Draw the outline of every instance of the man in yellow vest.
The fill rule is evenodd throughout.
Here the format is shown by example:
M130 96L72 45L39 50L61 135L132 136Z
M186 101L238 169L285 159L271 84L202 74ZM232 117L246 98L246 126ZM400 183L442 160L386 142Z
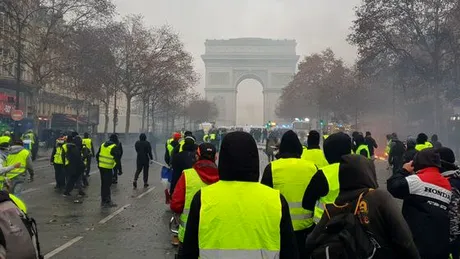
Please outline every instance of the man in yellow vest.
M111 193L112 177L113 171L116 166L118 167L121 174L121 152L117 144L118 143L118 137L116 134L112 134L107 142L102 143L96 155L96 158L100 172L101 180L101 206L106 208L118 206L111 200Z
M198 148L196 154L197 161L192 168L184 170L177 183L172 198L170 207L172 211L180 215L180 222L178 238L180 242L179 247L179 257L182 257L182 245L185 233L185 228L187 221L191 203L194 195L203 187L207 186L216 182L219 180L219 176L217 166L215 163L216 157L216 149L211 143L202 143Z
M50 163L54 166L55 174L56 185L55 188L57 190L64 190L64 189L66 185L66 177L64 169L64 162L62 157L63 151L63 146L65 143L65 137L61 137L57 139L50 158Z
M174 148L179 145L179 141L181 137L181 134L177 132L173 133L172 137L166 141L165 150L165 154L164 159L166 164L169 165L171 164L171 159L173 152Z
M38 149L38 142L36 138L36 136L32 129L31 129L22 135L21 140L27 140L30 144L30 150L32 157L32 161L35 161L37 155Z
M82 144L86 146L90 152L90 154L87 158L86 160L86 164L85 173L86 177L90 177L89 176L91 169L91 161L94 156L95 158L95 154L93 142L89 135L89 133L85 132L82 140Z
M85 192L83 191L82 180L84 165L81 153L81 149L75 144L80 142L76 140L76 136L72 136L75 134L67 135L66 142L62 147L62 159L64 166L64 170L67 178L66 182L66 186L65 190L63 194L64 197L70 197L71 193L74 188L78 190L78 196L86 196Z
M303 208L307 210L314 210L314 217L313 219L315 223L319 222L323 214L325 204L333 204L338 195L340 190L339 175L339 170L341 170L341 164L343 161L343 157L351 154L352 146L351 137L344 133L341 132L330 135L324 143L324 153L329 165L322 168L315 174L305 192L302 203Z
M6 144L10 145L11 143L11 135L9 131L5 131L3 135L4 136L0 136L0 145L2 144Z
M193 138L196 142L196 139L191 131L185 131L184 135L183 135L181 140L179 141L179 145L177 145L174 149L172 153L171 158L171 160L173 156L183 151L183 147L185 143L185 139L188 138Z
M304 147L303 150L301 158L314 163L318 168L321 168L327 165L328 165L328 163L325 157L323 152L320 147L320 136L319 132L313 130L309 132L307 139L307 147Z
M295 233L299 251L300 258L304 258L304 245L308 234L312 231L314 226L313 219L313 210L306 210L302 208L302 200L305 190L316 172L317 168L313 162L301 159L302 151L302 146L296 133L290 130L283 134L280 144L279 153L279 159L272 162L265 168L261 183L280 191L280 192L286 199L289 205L292 222Z
M418 152L419 151L429 148L431 148L434 146L428 141L428 137L425 133L421 133L417 135L416 143L417 143L415 148Z
M278 191L259 183L259 153L255 139L247 132L233 132L226 135L223 140L219 157L219 181L198 191L192 200L189 215L187 221L183 247L183 258L240 258L263 259L270 258L295 259L299 257L288 204L282 194Z
M7 173L7 176L11 182L11 192L14 194L19 194L21 193L26 177L28 171L29 174L29 182L32 182L34 179L34 169L32 163L32 159L31 154L28 150L24 148L22 140L15 140L4 163L5 167L11 166L20 163L20 167L14 169Z
M371 159L370 151L368 146L365 142L364 136L360 134L361 135L357 135L354 140L355 140L356 146L355 154L358 154L363 156L369 159Z
M1 144L0 145L0 190L7 190L9 186L8 186L5 178L5 174L9 172L15 168L17 168L21 167L21 163L17 163L13 165L7 166L8 167L4 166L6 164L6 160L10 146L8 143L3 143Z

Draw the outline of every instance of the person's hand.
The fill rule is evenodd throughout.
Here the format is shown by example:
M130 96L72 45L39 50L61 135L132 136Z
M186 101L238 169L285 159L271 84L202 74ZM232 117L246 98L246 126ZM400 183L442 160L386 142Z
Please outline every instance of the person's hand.
M14 168L20 168L21 167L21 163L16 163L15 165L14 163Z
M153 160L150 160L150 164L153 164Z
M409 161L411 162L406 163L403 165L403 169L404 169L408 172L412 174L413 173L414 173L413 161Z
M120 176L124 173L123 172L119 170L118 173L119 177Z

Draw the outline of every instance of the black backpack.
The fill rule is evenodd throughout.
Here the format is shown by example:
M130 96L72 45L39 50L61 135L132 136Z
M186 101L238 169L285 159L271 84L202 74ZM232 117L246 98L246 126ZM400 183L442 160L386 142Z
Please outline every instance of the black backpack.
M333 204L327 205L324 214L330 219L316 240L316 245L311 255L311 259L369 259L373 258L377 250L381 247L373 236L362 223L368 221L367 215L363 215L360 206L363 197L371 190L368 190L360 194L359 198L353 202L340 207Z

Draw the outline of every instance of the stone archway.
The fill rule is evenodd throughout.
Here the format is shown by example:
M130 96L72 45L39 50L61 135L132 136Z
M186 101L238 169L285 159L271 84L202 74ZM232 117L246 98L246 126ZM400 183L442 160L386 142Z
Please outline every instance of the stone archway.
M275 112L276 106L283 89L291 80L296 70L296 66L299 58L296 54L296 44L295 40L277 40L254 38L237 38L239 39L221 40L207 40L205 43L206 51L202 58L206 66L205 87L206 99L215 102L219 110L219 114L216 123L219 125L231 126L236 124L236 105L237 87L239 83L246 79L254 79L258 81L262 84L264 98L263 102L264 110L264 121L278 121Z

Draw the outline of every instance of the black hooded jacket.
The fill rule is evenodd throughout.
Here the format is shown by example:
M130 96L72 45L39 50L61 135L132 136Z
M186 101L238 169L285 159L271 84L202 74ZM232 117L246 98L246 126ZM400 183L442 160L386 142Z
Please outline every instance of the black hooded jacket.
M351 138L347 135L343 133L335 133L328 137L324 142L324 152L326 159L330 164L339 163L343 161L342 156L346 155L351 153L352 146L351 142ZM305 192L302 203L303 208L307 210L314 210L315 205L319 198L327 195L329 191L329 186L325 175L322 170L318 170L318 171L312 179L310 183Z
M146 135L142 133L142 135L141 133L139 139L140 140L135 143L135 149L137 153L137 164L148 164L150 160L153 160L152 149L151 144L146 139Z
M283 136L281 140L279 151L279 158L300 158L302 154L303 149L301 144L297 136L292 130L286 132ZM273 181L272 176L271 163L265 167L262 178L261 183L270 187L273 187Z
M400 169L397 173L387 180L387 190L396 198L404 200L403 204L402 213L408 224L414 237L414 241L419 251L422 258L447 258L449 251L449 220L447 208L450 202L451 196L451 186L447 179L442 176L440 171L441 163L439 155L435 149L429 148L421 151L416 154L414 158L413 163L415 174L410 173L404 169Z
M335 202L338 205L343 205L357 199L361 193L371 188L376 190L371 191L364 197L364 201L367 202L367 215L369 219L368 230L373 233L376 239L383 248L378 250L374 258L378 259L397 258L405 259L409 258L413 259L419 257L408 226L401 213L398 206L391 196L384 190L378 189L375 167L371 160L359 155L346 155L342 157L339 171L340 193ZM317 238L323 231L328 220L327 216L323 216L321 220L309 236L306 243L307 251L308 256L315 247Z
M259 155L257 146L252 136L247 133L241 132L234 132L226 135L222 143L219 162L219 177L221 181L231 181L254 182L258 182L259 178ZM198 235L201 205L201 190L193 198L186 228L183 247L183 259L195 259L199 258L199 248ZM291 221L288 204L281 194L280 199L282 207L282 213L280 225L281 244L280 259L295 259L299 258L295 237ZM243 218L245 215L241 215Z
M170 190L170 194L172 195L175 187L183 171L187 169L192 168L196 160L196 155L195 157L197 146L192 139L186 139L183 147L183 151L177 154L172 157L171 166L173 170L173 173L171 181Z

